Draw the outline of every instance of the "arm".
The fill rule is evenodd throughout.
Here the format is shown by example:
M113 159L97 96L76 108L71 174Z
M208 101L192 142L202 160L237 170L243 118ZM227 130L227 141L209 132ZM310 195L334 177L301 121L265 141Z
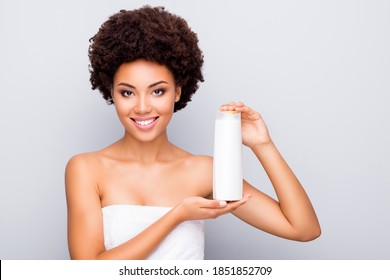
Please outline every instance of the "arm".
M65 179L68 211L68 242L71 259L143 259L147 257L174 228L180 223L187 220L196 219L203 219L214 218L232 211L241 205L246 202L247 198L240 201L234 204L228 204L218 201L205 199L200 197L192 197L186 199L149 227L135 237L120 245L109 250L105 250L104 246L102 213L98 188L91 170L91 163L86 156L76 156L67 163Z
M220 109L224 110L235 110L242 113L242 124L243 144L250 147L259 160L267 174L275 190L278 200L278 202L258 190L245 181L243 182L244 192L251 193L252 196L249 202L233 212L237 217L257 228L272 234L280 236L289 239L304 241L308 241L317 238L321 232L319 223L311 203L307 195L302 186L277 149L270 137L266 126L259 113L258 113L241 103L233 103L225 105Z

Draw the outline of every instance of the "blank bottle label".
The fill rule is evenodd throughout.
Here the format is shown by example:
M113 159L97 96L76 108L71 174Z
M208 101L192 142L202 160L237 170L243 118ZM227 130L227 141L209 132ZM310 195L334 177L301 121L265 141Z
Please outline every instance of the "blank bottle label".
M242 185L243 181L242 176L242 149L241 126L241 121L240 114L228 112L228 113L221 112L215 123L214 153L213 174L213 195L214 199L231 201L234 200L240 200L242 197Z

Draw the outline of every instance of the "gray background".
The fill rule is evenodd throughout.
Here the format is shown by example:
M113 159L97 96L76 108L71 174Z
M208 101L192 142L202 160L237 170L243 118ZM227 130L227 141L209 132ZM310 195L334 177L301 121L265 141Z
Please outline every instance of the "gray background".
M206 223L206 259L390 259L390 193L389 150L390 36L390 1L384 1L98 1L0 0L0 122L1 126L0 165L0 259L69 259L66 240L66 209L63 178L65 164L72 155L105 147L122 136L123 132L112 106L107 106L99 94L90 90L87 55L88 41L107 17L122 8L131 9L147 4L165 6L168 10L185 18L199 37L205 57L205 81L187 108L174 116L169 128L170 140L194 154L212 154L214 115L220 104L233 100L242 100L262 114L279 149L302 182L314 205L322 226L322 236L313 242L303 243L285 240L256 230L230 215ZM274 198L272 187L256 159L249 150L244 149L244 173L247 180Z

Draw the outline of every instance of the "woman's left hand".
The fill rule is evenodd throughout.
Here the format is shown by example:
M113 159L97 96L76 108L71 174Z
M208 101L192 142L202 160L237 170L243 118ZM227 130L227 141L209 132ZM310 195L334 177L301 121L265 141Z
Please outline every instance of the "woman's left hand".
M222 105L220 109L222 111L236 111L241 113L242 137L242 141L244 145L252 149L257 146L261 146L265 144L269 144L271 141L271 139L266 125L260 114L256 111L247 106L241 102L233 102Z

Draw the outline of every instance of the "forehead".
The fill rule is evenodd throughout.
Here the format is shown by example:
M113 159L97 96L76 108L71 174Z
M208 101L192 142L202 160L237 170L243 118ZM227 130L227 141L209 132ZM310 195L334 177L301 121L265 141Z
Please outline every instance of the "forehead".
M115 74L114 79L114 84L122 82L129 82L133 84L150 84L155 82L159 80L163 80L169 83L174 82L174 78L172 73L165 65L161 65L153 62L140 59L135 61L124 63L120 66Z

